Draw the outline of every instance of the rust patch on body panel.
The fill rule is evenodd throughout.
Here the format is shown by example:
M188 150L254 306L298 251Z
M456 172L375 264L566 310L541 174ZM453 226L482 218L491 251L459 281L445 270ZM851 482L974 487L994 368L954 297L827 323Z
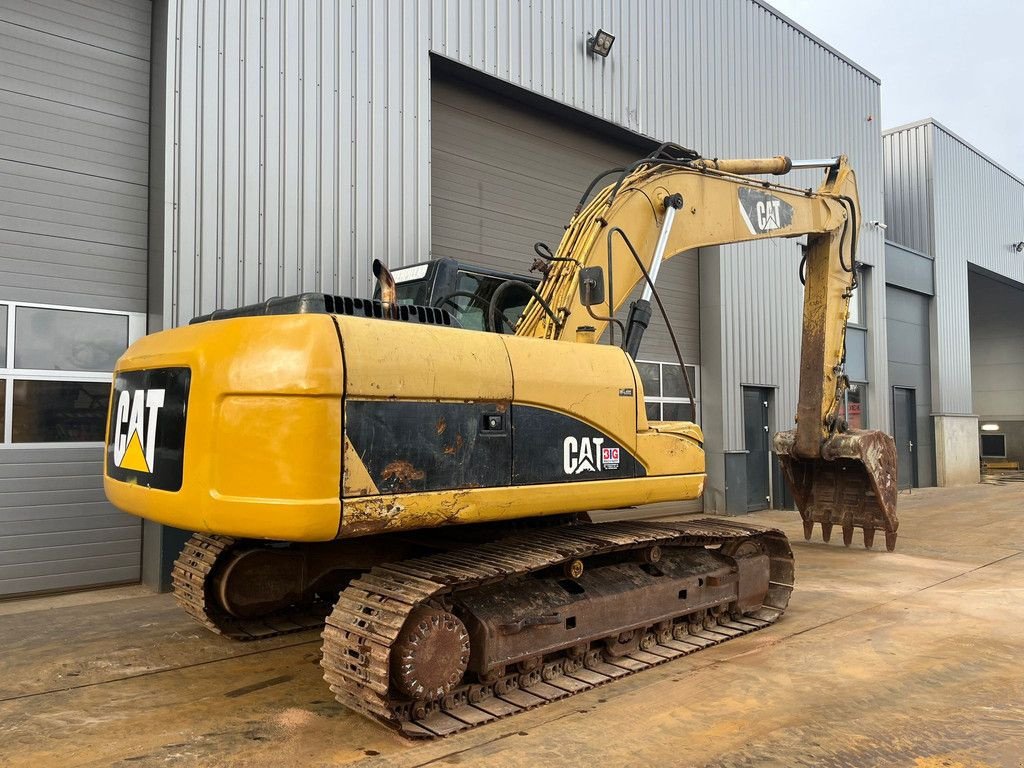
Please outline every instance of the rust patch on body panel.
M409 462L403 460L397 460L390 463L384 467L381 477L384 482L393 480L401 490L411 490L413 483L424 479L425 475L424 471L416 468Z
M464 445L464 440L461 434L457 434L454 443L443 448L444 455L453 455L459 451Z

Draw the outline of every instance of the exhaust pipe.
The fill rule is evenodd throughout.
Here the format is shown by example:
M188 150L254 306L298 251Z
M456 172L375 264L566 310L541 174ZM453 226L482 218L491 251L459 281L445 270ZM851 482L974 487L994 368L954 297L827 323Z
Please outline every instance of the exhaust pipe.
M393 317L395 313L395 307L397 303L397 294L396 283L391 273L381 260L374 259L372 265L372 271L373 275L378 282L381 292L381 299L382 309L385 315L389 317Z

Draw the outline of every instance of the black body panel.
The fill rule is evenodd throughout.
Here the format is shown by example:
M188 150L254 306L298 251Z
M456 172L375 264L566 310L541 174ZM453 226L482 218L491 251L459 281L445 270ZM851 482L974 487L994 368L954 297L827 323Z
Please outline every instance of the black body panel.
M347 436L381 494L401 493L643 477L646 471L628 450L600 431L571 416L542 408L491 401L462 403L419 401L347 400L345 408L345 427Z
M544 408L522 405L512 405L513 433L513 455L512 478L513 484L537 484L641 477L646 474L643 467L627 449L603 433L574 417Z
M178 491L182 485L183 458L190 376L190 369L182 367L120 372L116 375L112 392L110 417L106 448L106 468L108 476L116 480L167 491Z
M511 473L511 435L507 402L471 402L467 403L361 400L347 400L345 410L345 429L348 437L380 493L403 493L481 487L509 486Z

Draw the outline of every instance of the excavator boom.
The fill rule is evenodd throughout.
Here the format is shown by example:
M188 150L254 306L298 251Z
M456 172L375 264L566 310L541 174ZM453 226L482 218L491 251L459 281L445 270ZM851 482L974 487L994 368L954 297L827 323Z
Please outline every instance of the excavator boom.
M796 428L776 435L773 444L804 521L806 536L820 522L826 541L834 524L841 525L848 546L855 526L863 529L865 546L871 547L875 529L883 529L889 550L895 546L897 528L895 447L891 437L881 431L853 430L837 415L848 383L844 374L846 321L857 274L855 259L860 213L855 177L845 157L794 164L788 157L728 160L681 159L659 154L638 162L576 211L534 300L527 306L515 334L574 341L581 326L593 327L598 338L642 281L648 283L642 301L651 295L661 263L683 252L702 247L782 237L807 236L800 272L805 287ZM817 191L801 190L750 177L754 174L784 175L794 168L824 167L826 177ZM634 357L650 310L634 302L622 341Z

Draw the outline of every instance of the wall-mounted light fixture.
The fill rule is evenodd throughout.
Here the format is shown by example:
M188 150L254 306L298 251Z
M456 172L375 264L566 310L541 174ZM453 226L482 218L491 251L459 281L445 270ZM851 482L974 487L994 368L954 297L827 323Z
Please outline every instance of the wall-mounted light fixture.
M1024 252L1024 241L1019 241L1010 245L1011 249L1018 253Z
M999 430L999 425L995 423L986 423L981 426L981 430L984 431L994 432Z
M616 37L600 28L596 34L588 38L586 47L589 54L604 57L608 56Z

